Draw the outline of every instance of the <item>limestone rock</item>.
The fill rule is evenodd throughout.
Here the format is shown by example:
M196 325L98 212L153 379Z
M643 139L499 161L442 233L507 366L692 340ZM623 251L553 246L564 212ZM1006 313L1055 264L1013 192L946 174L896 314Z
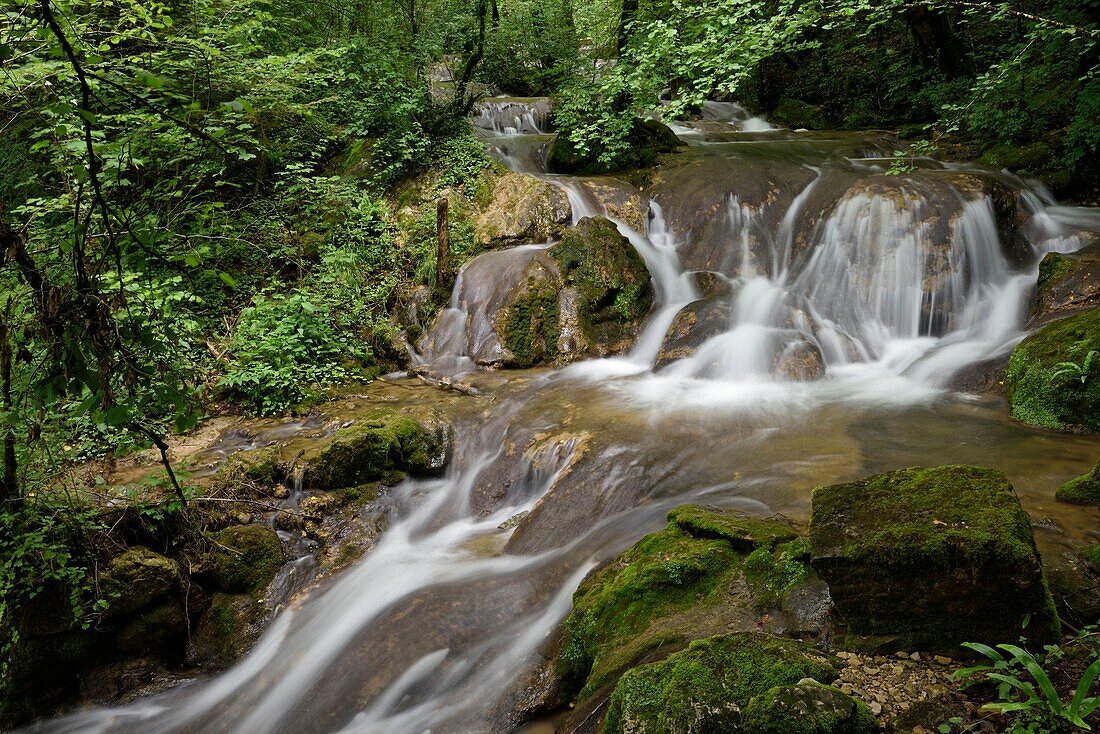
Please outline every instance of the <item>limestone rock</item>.
M475 239L482 244L508 245L547 241L558 235L570 222L571 210L567 195L561 189L535 177L513 172L504 172L493 179L488 203L478 208L473 220Z

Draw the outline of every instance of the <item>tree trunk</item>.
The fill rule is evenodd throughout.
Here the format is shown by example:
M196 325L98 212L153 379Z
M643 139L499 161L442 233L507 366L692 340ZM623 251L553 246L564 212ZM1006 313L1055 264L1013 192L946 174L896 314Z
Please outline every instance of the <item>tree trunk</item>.
M924 5L914 5L905 11L905 20L911 30L921 63L925 68L939 70L951 78L972 76L974 72L973 64L961 40L957 35L950 20L940 11Z
M10 413L13 407L12 394L12 349L10 337L10 323L12 302L9 298L0 321L0 395L4 411ZM14 428L9 424L4 427L3 446L3 476L0 482L0 501L5 505L12 504L20 499L18 484Z
M448 218L449 203L447 198L440 198L437 203L437 251L436 274L436 289L443 291L448 281L448 277L450 254L450 248Z

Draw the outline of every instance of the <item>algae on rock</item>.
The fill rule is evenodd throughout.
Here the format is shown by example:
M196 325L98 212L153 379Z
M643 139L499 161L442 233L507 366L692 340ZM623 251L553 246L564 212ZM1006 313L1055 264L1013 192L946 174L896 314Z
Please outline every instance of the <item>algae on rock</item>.
M963 641L994 643L1015 641L1022 633L1037 644L1057 639L1059 625L1034 541L1031 524L1006 476L996 470L966 466L946 466L934 468L911 468L872 476L855 482L818 488L813 492L810 531L811 565L828 582L834 603L848 625L847 647L858 649L914 649L955 652ZM1026 616L1031 620L1025 632L1021 626Z

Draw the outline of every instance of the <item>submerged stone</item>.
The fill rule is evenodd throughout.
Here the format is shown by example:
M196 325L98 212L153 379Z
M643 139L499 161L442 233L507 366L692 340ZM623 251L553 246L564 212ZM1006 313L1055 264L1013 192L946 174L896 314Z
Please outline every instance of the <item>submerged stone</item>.
M142 546L134 546L112 560L109 569L100 582L105 598L109 600L108 617L116 617L131 613L162 597L179 585L181 577L178 563L173 560Z
M267 585L275 575L284 562L282 547L275 531L266 525L254 524L227 528L218 533L216 547L212 554L213 575L219 586L226 591L251 591Z
M635 667L622 676L611 698L602 731L606 734L688 734L712 732L756 732L742 727L743 713L754 699L776 687L794 685L807 678L832 680L837 673L831 659L808 643L752 632L741 632L699 640L662 661Z
M965 465L933 468L913 468L876 475L855 482L818 488L813 493L810 530L812 567L827 581L836 607L848 625L847 647L858 649L915 649L955 652L963 641L994 643L1016 641L1022 633L1037 644L1057 639L1059 624L1044 578L1028 517L1003 472ZM1024 630L1022 624L1028 616L1031 622Z
M1022 422L1041 427L1061 430L1100 431L1100 308L1095 308L1043 327L1026 338L1012 351L1006 375L1005 392L1013 417Z
M1056 498L1064 502L1078 504L1100 504L1100 460L1089 473L1071 480L1060 486L1056 491Z
M441 427L432 430L413 418L389 409L380 409L358 421L354 426L338 431L330 444L324 447L319 454L308 462L303 477L303 484L312 488L330 490L357 486L381 479L394 470L403 471L416 475L436 475L445 468L450 452L450 437L448 429Z
M752 734L875 734L881 730L875 716L866 705L834 687L811 681L791 685L775 687L754 698L744 711L742 730Z

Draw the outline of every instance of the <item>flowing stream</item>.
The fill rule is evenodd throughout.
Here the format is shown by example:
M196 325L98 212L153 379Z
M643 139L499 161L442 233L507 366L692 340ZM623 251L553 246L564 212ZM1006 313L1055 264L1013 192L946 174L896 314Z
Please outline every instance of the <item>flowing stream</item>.
M1084 538L1100 519L1094 510L1058 507L1051 499L1056 484L1084 471L1100 452L1095 438L1050 435L1011 423L1001 405L951 393L952 379L967 367L1008 352L1024 335L1028 299L1043 252L1080 249L1100 232L1100 211L1056 205L1046 193L1004 173L925 162L910 176L884 176L888 146L872 137L781 131L735 105L708 104L702 119L674 128L690 146L654 174L644 195L622 180L546 175L542 165L550 109L545 100L496 98L484 104L474 122L506 165L564 188L576 222L585 216L607 215L642 256L652 276L656 303L632 349L622 356L582 362L561 369L487 373L476 368L500 358L491 320L508 284L545 254L548 242L489 253L469 262L458 278L451 304L421 344L419 358L439 374L465 380L492 399L467 398L473 407L454 417L457 444L450 472L439 480L409 481L394 490L395 520L363 560L281 611L253 651L229 671L119 708L82 711L32 727L46 732L432 733L512 731L537 693L546 647L585 574L661 524L666 510L685 501L704 501L805 520L812 486L913 464L978 463L1006 470L1036 522L1043 553L1060 553L1067 540ZM718 316L685 357L662 357L675 324L706 307ZM1007 230L993 195L1008 190L1027 220ZM608 190L638 203L640 222L609 206Z

